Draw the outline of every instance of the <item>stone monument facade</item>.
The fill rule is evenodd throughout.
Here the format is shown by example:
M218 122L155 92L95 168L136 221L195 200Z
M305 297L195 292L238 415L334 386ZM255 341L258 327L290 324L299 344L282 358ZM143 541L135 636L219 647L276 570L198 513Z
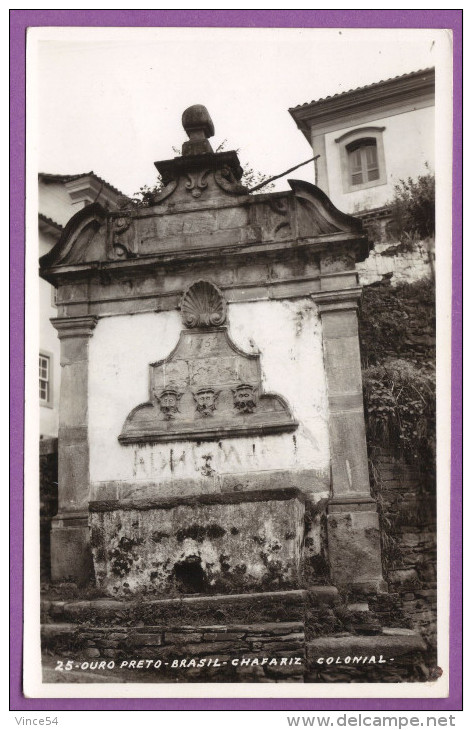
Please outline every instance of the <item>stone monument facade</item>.
M188 135L180 157L155 163L164 184L148 208L124 201L121 210L110 212L95 203L73 216L55 248L40 260L41 276L58 288L58 317L53 320L61 342L61 391L59 441L59 511L53 522L51 545L53 579L83 582L92 578L109 594L177 591L184 594L289 589L313 583L374 593L384 589L377 508L369 489L356 306L361 293L355 266L368 255L368 245L357 220L337 210L321 190L306 182L290 179L290 191L251 195L241 182L242 171L236 152L212 152L213 125L206 109L198 105L185 110L182 123Z

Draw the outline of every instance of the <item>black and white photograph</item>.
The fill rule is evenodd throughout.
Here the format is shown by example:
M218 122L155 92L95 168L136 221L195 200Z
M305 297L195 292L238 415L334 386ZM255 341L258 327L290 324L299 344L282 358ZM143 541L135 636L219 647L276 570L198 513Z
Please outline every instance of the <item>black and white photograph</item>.
M452 47L447 29L91 28L30 28L27 41L27 307L26 474L25 692L28 697L124 697L155 696L344 697L445 697L448 691L449 358L451 268Z

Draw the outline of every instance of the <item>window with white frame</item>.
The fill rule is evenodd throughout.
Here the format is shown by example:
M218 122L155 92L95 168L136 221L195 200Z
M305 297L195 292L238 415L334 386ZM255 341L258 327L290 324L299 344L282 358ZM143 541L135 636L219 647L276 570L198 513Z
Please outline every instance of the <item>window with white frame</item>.
M383 133L386 127L366 127L348 132L335 140L339 145L343 187L343 192L353 192L358 190L387 183L383 141Z
M41 405L51 405L52 401L52 393L51 389L52 383L51 375L52 367L52 359L50 355L40 353L39 358L39 397Z
M376 140L371 138L364 138L353 143L347 146L348 157L349 161L350 184L353 186L379 179L379 170Z

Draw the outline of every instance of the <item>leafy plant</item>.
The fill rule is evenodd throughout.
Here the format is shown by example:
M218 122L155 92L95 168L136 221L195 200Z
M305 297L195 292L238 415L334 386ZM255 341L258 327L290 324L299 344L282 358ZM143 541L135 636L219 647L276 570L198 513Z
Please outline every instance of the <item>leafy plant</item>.
M435 232L435 176L429 172L414 180L410 177L405 180L400 180L395 187L395 195L390 204L393 227L401 242L423 240L434 236Z
M369 467L372 490L379 506L382 548L382 558L385 574L399 566L403 560L398 537L401 530L403 491L391 488L383 482L381 462L385 451L414 466L419 478L418 487L422 496L429 498L435 491L436 435L435 410L435 293L433 280L425 280L393 287L388 279L364 288L360 325L360 330Z
M364 374L365 397L367 428L371 445L377 445L390 448L393 452L400 451L410 462L418 465L426 475L434 476L435 450L435 387L434 374L431 369L419 368L405 360L398 359L368 368Z
M366 368L383 363L387 359L395 359L402 358L419 367L433 367L435 356L435 290L433 280L426 279L411 283L400 284L393 287L387 278L372 285L364 287L361 314L359 326L361 346L362 366Z

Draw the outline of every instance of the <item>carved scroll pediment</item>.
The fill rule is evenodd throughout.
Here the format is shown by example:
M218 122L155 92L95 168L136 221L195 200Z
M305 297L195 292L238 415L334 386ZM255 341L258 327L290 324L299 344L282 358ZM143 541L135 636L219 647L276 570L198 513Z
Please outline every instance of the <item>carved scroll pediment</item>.
M40 266L44 269L52 266L65 265L97 260L106 259L106 220L107 212L98 202L85 207L74 215L69 221L62 232L58 242L49 252L40 258Z
M315 236L343 233L360 235L362 228L362 224L360 220L337 209L325 193L319 188L305 181L299 180L288 180L294 194L296 203L296 212L298 231L298 235L302 237Z
M140 443L188 440L211 440L233 437L288 432L295 430L298 424L293 418L287 403L280 395L263 392L259 355L244 353L232 342L225 327L212 327L212 314L217 312L220 319L227 314L221 293L210 282L198 281L184 295L182 302L182 318L190 329L182 331L176 349L165 359L150 365L150 387L149 400L133 409L126 420L119 438L121 443ZM205 313L204 322L200 317Z

